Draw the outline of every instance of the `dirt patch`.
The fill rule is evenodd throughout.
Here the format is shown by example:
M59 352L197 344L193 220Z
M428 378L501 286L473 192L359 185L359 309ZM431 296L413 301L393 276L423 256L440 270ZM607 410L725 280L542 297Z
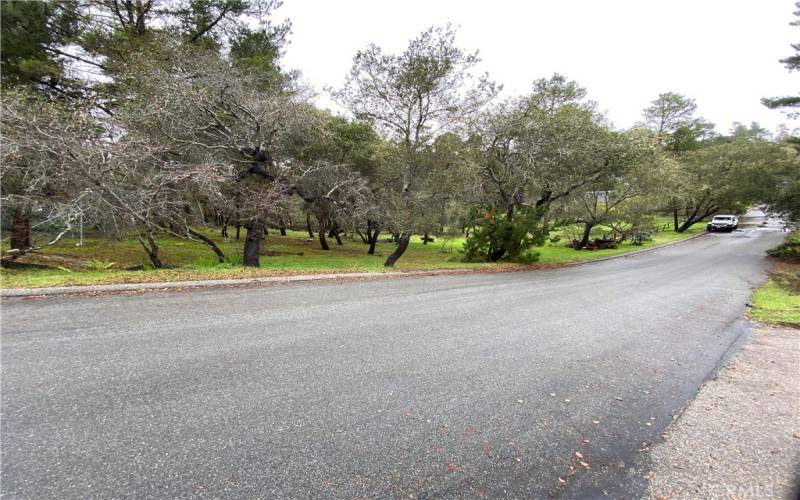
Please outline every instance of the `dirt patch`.
M268 250L262 250L259 255L264 256L274 257L279 256L303 256L305 252L290 252L286 251Z
M21 268L25 267L46 268L51 268L55 269L60 267L65 268L87 268L89 259L67 255L59 254L45 254L32 252L26 254L11 262L11 266Z

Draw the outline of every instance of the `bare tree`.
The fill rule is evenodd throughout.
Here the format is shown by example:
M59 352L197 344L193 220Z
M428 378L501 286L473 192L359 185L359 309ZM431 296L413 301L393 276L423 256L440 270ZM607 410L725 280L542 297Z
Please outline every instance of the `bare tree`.
M244 264L258 266L261 243L265 235L266 214L277 209L282 198L295 192L292 150L314 133L313 114L297 93L293 95L282 88L266 88L253 84L248 74L240 71L214 53L184 47L179 56L166 62L139 61L135 73L136 99L131 100L122 112L126 120L126 127L148 132L151 140L164 144L171 152L176 162L187 165L215 165L226 181L220 192L237 201L237 215L248 231L244 246Z
M0 199L3 205L14 209L10 250L4 254L4 260L12 260L46 245L56 244L71 228L71 224L81 213L81 201L88 195L84 190L78 163L70 153L78 149L95 134L94 122L86 108L79 107L21 90L2 93L2 116L0 120L0 175L2 179L0 186ZM31 234L31 214L34 210L46 222L56 222L67 228L46 243L36 242Z
M330 230L339 243L339 230L343 227L351 225L364 216L367 209L370 192L364 178L358 173L351 170L347 166L319 162L314 165L302 168L294 182L294 191L307 203L307 208L318 220L320 245L323 250L329 250L325 234Z

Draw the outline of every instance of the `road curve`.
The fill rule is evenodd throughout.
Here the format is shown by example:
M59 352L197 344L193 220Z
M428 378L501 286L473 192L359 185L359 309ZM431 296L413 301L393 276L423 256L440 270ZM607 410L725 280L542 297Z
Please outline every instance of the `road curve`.
M712 234L681 244L625 258L551 271L412 278L401 280L308 284L91 297L2 300L0 431L2 435L2 495L8 498L164 497L330 498L385 497L423 498L636 496L644 490L649 466L647 448L748 330L741 319L751 290L764 279L768 264L763 252L784 237L777 229L752 225L731 234Z

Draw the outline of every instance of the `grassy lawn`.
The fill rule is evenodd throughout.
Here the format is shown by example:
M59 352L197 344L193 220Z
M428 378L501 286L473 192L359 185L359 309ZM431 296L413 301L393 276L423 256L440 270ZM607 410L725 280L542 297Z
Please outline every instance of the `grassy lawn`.
M778 258L771 279L755 292L752 301L754 306L750 313L752 317L763 322L788 325L800 326L800 259L795 255L787 255L782 258ZM787 244L800 244L800 231L795 231L787 240Z
M753 297L753 301L754 307L751 312L752 316L762 322L800 326L800 295L794 294L774 281L770 279L767 283L756 291Z
M343 238L344 244L340 246L329 238L330 251L321 251L317 239L309 240L307 232L289 231L285 237L271 231L262 248L261 268L243 268L240 264L243 241L232 238L225 242L214 229L205 233L213 238L232 263L217 263L213 253L202 244L163 236L158 239L161 260L173 267L159 270L148 268L146 255L135 239L115 240L87 238L83 247L77 245L77 239L66 239L31 256L21 257L20 262L44 264L47 268L31 267L0 269L0 288L17 288L96 284L172 281L181 280L241 278L280 275L341 272L387 272L382 263L395 246L382 238L374 255L366 255L367 247L357 238ZM577 251L566 246L566 239L537 248L541 255L538 264L526 265L511 263L462 263L460 251L464 242L463 237L437 238L435 242L424 245L418 237L413 239L406 254L398 261L395 270L470 269L492 271L545 267L576 261L592 260L682 239L703 231L703 225L699 224L683 235L668 231L655 233L653 241L640 246L624 243L615 249L591 251ZM135 266L145 266L144 270L126 270Z

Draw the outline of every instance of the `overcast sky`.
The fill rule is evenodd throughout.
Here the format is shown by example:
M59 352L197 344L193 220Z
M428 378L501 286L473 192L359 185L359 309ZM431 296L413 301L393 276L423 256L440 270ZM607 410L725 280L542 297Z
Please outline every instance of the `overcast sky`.
M727 132L732 122L757 122L774 131L781 122L797 128L778 111L769 110L759 103L761 97L797 93L800 76L785 69L777 60L792 54L789 44L800 40L800 28L787 25L793 18L794 2L785 0L527 0L464 1L446 0L286 0L275 16L292 20L293 28L284 60L285 67L301 70L307 83L321 91L324 86L340 87L357 50L373 42L391 53L404 50L409 39L431 25L443 25L449 21L458 27L457 43L464 49L480 51L482 70L488 71L494 80L504 85L506 95L527 93L533 80L559 72L587 87L590 98L598 102L617 127L624 128L641 119L641 110L661 92L675 91L696 99L699 114L717 125L718 132ZM330 107L330 101L323 94L317 99L322 106Z

